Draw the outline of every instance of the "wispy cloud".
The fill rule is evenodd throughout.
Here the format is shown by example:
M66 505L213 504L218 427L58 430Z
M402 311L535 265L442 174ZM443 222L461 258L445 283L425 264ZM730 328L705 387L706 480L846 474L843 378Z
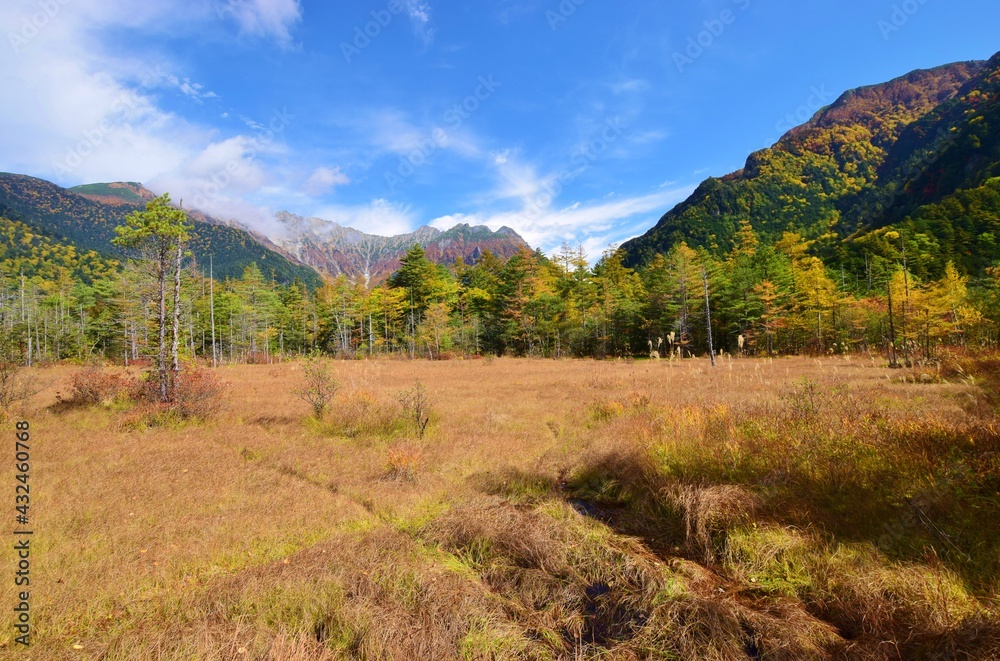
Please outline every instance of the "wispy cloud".
M342 226L354 228L370 234L389 236L407 233L413 230L418 222L418 216L409 206L397 204L379 197L366 204L354 205L331 205L320 208L312 216L335 222Z
M524 208L536 203L540 197L544 197L545 191L550 188L555 175L544 176L539 173L536 165L522 160L517 152L513 150L503 150L492 154L492 164L495 169L497 185L488 195L488 201L496 201L513 200L519 202Z
M414 32L423 42L426 47L434 40L435 30L431 25L431 8L429 3L418 0L403 0L403 6L411 22Z
M407 113L396 108L382 108L362 113L360 119L349 120L346 125L358 133L358 138L364 145L364 154L358 156L358 160L370 162L376 157L382 155L398 156L403 160L412 161L421 165L440 152L452 152L467 160L482 157L484 153L481 141L464 123L457 126L441 117L436 121L414 122Z
M514 229L531 245L549 252L557 249L564 241L573 245L582 244L592 257L608 245L621 242L644 231L668 209L691 194L692 186L621 199L593 201L585 203L575 202L566 206L553 205L544 209L528 207L520 210L491 213L453 214L434 219L430 224L441 229L463 222L476 225L486 225L495 230L505 226Z
M217 0L215 6L220 16L231 18L238 26L242 34L258 37L275 39L278 44L284 47L290 47L293 42L291 30L302 18L302 10L299 0L229 0L225 1Z
M324 195L338 186L347 184L351 181L348 176L342 172L339 166L333 168L321 166L314 171L303 186L303 190L308 194L314 196Z
M176 89L195 102L201 104L206 99L212 99L219 98L217 94L210 90L206 90L203 85L192 81L188 77L181 78L171 74L164 75L162 80L165 85Z
M644 79L632 78L630 79L624 79L610 84L611 91L617 95L629 93L642 93L647 91L651 88L649 82Z

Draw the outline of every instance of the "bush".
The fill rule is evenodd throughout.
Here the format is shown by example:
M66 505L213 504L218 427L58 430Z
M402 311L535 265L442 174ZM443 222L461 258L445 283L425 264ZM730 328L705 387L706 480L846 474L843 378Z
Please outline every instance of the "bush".
M99 404L109 406L117 400L128 399L136 399L140 395L141 383L127 373L110 370L99 364L92 364L83 370L74 374L70 381L70 397L66 401L71 404L83 406L94 406Z
M38 388L34 380L24 369L18 361L6 356L0 356L0 420L6 417L15 404L25 401L37 392Z
M333 402L333 409L325 428L326 432L351 438L370 437L393 438L405 433L409 421L394 402L385 400L370 390L361 388L338 392Z
M418 434L419 438L423 439L430 417L431 403L425 387L418 380L412 389L400 392L397 396L397 400L403 408L404 413L412 422Z
M204 419L210 417L217 412L221 404L221 395L224 389L222 384L210 369L194 365L189 365L178 375L174 389L174 400L171 407L182 419Z
M128 404L131 410L123 423L128 429L144 426L157 426L167 419L207 419L219 409L223 386L209 369L193 364L186 365L176 377L172 389L172 401L162 403L156 371L148 371L143 379L125 372L106 368L98 363L72 375L70 396L62 404L73 406L110 406L116 403Z
M317 419L321 419L340 386L334 378L328 362L319 352L314 352L307 357L303 370L305 377L305 385L302 389L294 391L296 395L312 407L313 414Z
M412 482L416 480L417 469L422 455L415 449L404 447L395 447L388 450L386 466L387 471L386 475L387 479L399 481Z

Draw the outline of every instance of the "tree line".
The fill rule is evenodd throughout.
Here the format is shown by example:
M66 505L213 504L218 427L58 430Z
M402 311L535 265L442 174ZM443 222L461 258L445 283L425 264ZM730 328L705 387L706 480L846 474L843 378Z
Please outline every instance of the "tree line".
M115 270L98 272L92 279L4 272L0 278L0 324L5 352L28 364L57 360L102 358L126 364L152 362L165 385L181 361L196 358L210 363L269 362L316 351L346 358L395 355L436 359L486 354L540 357L688 357L719 352L757 356L867 352L899 365L929 359L943 346L997 346L1000 327L1000 265L989 268L974 280L950 263L933 278L911 265L903 235L888 228L867 244L862 271L824 262L812 252L813 242L791 231L772 243L761 242L747 221L742 223L734 248L722 256L679 243L637 270L624 266L621 253L611 248L591 265L581 249L565 245L552 257L526 249L504 261L487 252L477 263L434 264L416 244L402 258L400 268L384 283L372 287L341 275L312 290L300 281L278 284L252 265L240 277L217 280L193 263L182 247L187 236L185 214L160 197L118 229L118 242L133 249L135 258Z

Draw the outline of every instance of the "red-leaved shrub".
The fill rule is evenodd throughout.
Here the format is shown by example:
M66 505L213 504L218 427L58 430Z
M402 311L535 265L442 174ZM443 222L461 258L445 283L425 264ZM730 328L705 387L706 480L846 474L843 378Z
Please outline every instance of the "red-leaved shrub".
M177 377L174 386L172 405L177 414L184 418L207 418L217 412L221 403L221 395L223 391L223 385L210 369L191 364L185 367Z
M132 397L138 388L138 383L135 378L127 373L115 370L107 369L102 365L94 364L75 374L71 377L69 402L80 405L111 404L114 400Z
M78 406L109 405L116 401L134 403L132 417L149 418L154 411L159 418L174 416L184 419L211 417L219 408L223 386L210 369L192 363L187 365L175 376L166 401L162 397L156 370L148 370L142 379L122 371L111 369L95 364L73 375L70 385L70 396L64 403Z

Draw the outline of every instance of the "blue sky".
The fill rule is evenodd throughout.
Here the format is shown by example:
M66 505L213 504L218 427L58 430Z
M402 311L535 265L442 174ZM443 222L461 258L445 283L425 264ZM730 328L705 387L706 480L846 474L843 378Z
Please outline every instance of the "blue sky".
M67 186L98 181L137 180L205 211L274 233L273 213L279 210L318 216L371 232L398 233L427 223L443 228L458 222L513 227L535 246L552 251L563 242L582 243L591 256L650 227L704 178L740 168L751 151L772 145L783 132L852 87L884 81L912 70L961 60L986 59L999 49L1000 3L990 0L824 1L702 0L683 3L583 0L359 0L351 3L310 0L7 0L0 12L5 41L0 62L6 102L0 113L0 169L39 176Z

